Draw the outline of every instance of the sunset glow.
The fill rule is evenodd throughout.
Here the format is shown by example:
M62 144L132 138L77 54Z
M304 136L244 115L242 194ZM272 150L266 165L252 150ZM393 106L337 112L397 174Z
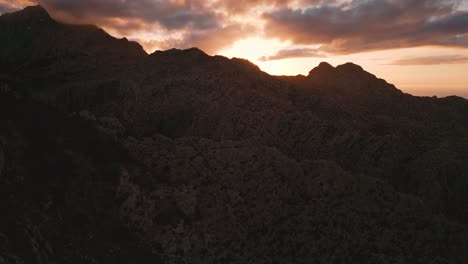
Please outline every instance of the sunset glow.
M395 0L371 0L367 1L335 0L330 1L304 0L281 1L277 0L235 1L170 0L166 1L135 0L131 1L87 0L78 1L58 0L0 0L0 13L8 13L30 5L41 4L57 19L69 23L96 24L117 37L124 37L139 42L148 53L171 48L187 48L195 46L212 55L218 54L230 57L243 57L258 65L262 70L274 75L289 75L306 74L323 60L335 66L349 61L361 65L368 71L394 84L404 91L415 95L438 96L456 95L468 97L468 0L425 0L417 1Z

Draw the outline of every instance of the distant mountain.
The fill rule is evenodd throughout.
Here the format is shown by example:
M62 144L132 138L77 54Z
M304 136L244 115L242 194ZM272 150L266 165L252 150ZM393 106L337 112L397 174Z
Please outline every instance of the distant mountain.
M0 16L0 133L0 210L6 217L0 218L0 262L13 263L368 263L467 263L468 257L468 101L459 97L437 98L413 97L351 63L335 67L323 62L306 76L270 76L248 61L208 55L198 49L158 51L148 56L137 43L116 39L94 26L77 26L55 22L42 7L30 7L21 11Z

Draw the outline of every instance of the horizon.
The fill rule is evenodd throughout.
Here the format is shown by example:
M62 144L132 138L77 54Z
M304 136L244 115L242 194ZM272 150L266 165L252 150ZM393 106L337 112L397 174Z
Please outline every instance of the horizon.
M422 1L411 5L399 0L350 1L344 0L328 1L326 5L321 1L256 1L250 4L257 10L253 13L231 1L211 1L211 6L198 1L162 1L160 7L151 1L122 2L111 8L102 0L89 0L72 3L60 0L0 0L0 14L10 13L31 5L42 5L56 21L77 24L94 24L117 38L125 37L140 44L147 53L174 48L182 49L196 47L211 55L244 58L259 66L261 70L273 75L306 75L323 60L335 66L349 62L361 65L364 69L394 85L403 92L418 96L434 96L443 97L453 95L468 98L468 23L464 23L468 17L468 0ZM373 19L381 18L383 22L366 30L368 22L366 18ZM386 28L392 36L381 35L380 31L386 22L382 19L387 19L390 24ZM318 29L309 26L312 22L326 29ZM371 39L377 36L388 39ZM402 28L401 23L410 24ZM328 19L325 13L334 18ZM276 35L275 30L282 32ZM345 22L352 24L347 27Z

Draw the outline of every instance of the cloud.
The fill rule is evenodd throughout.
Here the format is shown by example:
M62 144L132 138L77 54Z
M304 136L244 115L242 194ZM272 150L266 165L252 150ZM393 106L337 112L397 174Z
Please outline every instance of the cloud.
M196 29L203 29L212 27L216 27L218 22L216 13L211 10L205 8L199 3L203 1L181 1L171 0L165 1L143 0L82 0L78 1L62 0L35 0L36 3L42 5L50 12L55 13L60 17L67 20L83 22L86 21L102 20L112 18L129 19L138 20L144 23L158 23L168 29L181 29L185 28Z
M72 0L0 0L0 13L23 7L28 3L42 4L57 20L72 23L96 24L117 36L143 40L143 45L148 49L161 49L169 46L180 48L196 46L210 53L215 53L230 46L236 41L254 36L271 39L279 39L291 42L292 48L278 51L275 55L261 58L267 60L297 57L313 57L325 54L345 54L377 50L431 45L468 48L468 12L458 8L466 0L269 0ZM321 45L316 51L312 48Z
M238 23L232 23L229 18L207 5L209 1L197 0L84 0L77 1L62 0L30 0L45 7L52 16L58 20L70 23L76 23L95 24L119 36L125 36L135 39L139 39L148 50L169 48L168 46L179 48L198 46L208 52L213 53L232 44L236 40L243 37L241 29L248 26Z
M0 0L0 14L9 13L13 12L32 3L27 0Z
M228 47L234 43L235 41L246 37L248 35L244 32L255 32L254 26L249 25L235 24L213 30L194 32L190 32L184 37L182 42L180 42L178 46L185 47L203 47L204 51L210 54L214 54L219 50L225 47Z
M266 7L275 8L287 6L294 1L282 0L218 0L213 3L213 7L219 9L223 10L231 14L240 14L245 13L258 7ZM302 0L305 1L307 0ZM313 2L310 0L309 1Z
M215 29L195 31L183 31L179 37L171 37L160 40L158 39L131 39L138 42L149 52L153 52L156 50L165 50L173 48L177 48L184 49L194 47L201 47L207 54L215 54L219 49L230 46L233 43L244 36L243 32L254 30L248 25L232 25Z
M327 55L319 50L318 49L310 48L300 48L296 49L284 49L279 51L275 54L271 56L264 56L258 59L261 61L266 61L279 60L291 58L304 58L309 57L322 58L327 57Z
M372 50L378 50L429 45L460 47L468 48L468 12L456 11L460 1L450 0L420 0L416 1L398 0L374 0L362 1L354 0L335 5L324 5L316 7L296 9L286 8L279 9L262 15L266 22L265 33L268 37L291 41L296 44L323 44L322 50L331 53L347 54Z
M4 3L0 2L0 14L8 13L13 11L16 9L6 3Z
M197 46L210 53L214 53L231 45L238 40L255 35L262 30L259 10L282 8L297 4L317 5L322 4L323 0L184 0L82 0L78 1L62 0L29 0L41 5L47 9L55 19L70 23L92 23L120 36L125 36L142 41L145 48L150 50L167 48L168 46L180 48ZM152 31L157 31L161 36L153 37L159 34L146 34ZM147 35L153 35L150 39Z
M439 56L416 57L398 59L389 64L392 65L407 66L412 65L427 65L450 64L455 64L468 63L468 56L464 55L441 55Z

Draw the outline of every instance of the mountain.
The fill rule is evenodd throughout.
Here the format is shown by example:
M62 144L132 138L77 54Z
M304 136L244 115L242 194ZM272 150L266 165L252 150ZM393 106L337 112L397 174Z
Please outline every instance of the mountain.
M90 25L72 25L55 22L41 6L27 7L27 8L15 13L5 14L0 17L0 30L2 34L2 40L0 44L0 66L3 74L0 78L7 78L23 91L34 95L43 100L59 102L59 101L74 105L82 103L84 97L91 97L95 98L112 94L112 86L116 81L115 76L122 74L131 65L146 57L146 53L139 44L125 39L116 39L97 27ZM75 97L75 89L80 89L81 93ZM98 94L92 94L98 90L103 90ZM57 107L65 107L63 104Z
M47 73L36 71L48 69L43 67L50 63L55 65L59 63L74 63L70 60L79 62L96 63L95 67L104 66L108 67L116 64L139 59L145 57L146 53L139 44L125 39L115 39L98 27L91 25L72 25L55 22L41 6L27 7L16 13L2 15L0 19L3 40L1 44L1 50L2 66L17 66L11 72L29 70L38 73ZM75 65L63 65L70 67Z
M437 98L413 97L351 63L335 67L323 62L306 76L270 76L247 60L209 55L198 49L158 51L147 55L138 44L114 38L94 26L67 25L53 20L42 7L30 7L18 12L0 16L0 34L9 40L0 42L0 209L5 217L0 220L0 263L351 263L467 263L468 256L468 101L459 97Z

